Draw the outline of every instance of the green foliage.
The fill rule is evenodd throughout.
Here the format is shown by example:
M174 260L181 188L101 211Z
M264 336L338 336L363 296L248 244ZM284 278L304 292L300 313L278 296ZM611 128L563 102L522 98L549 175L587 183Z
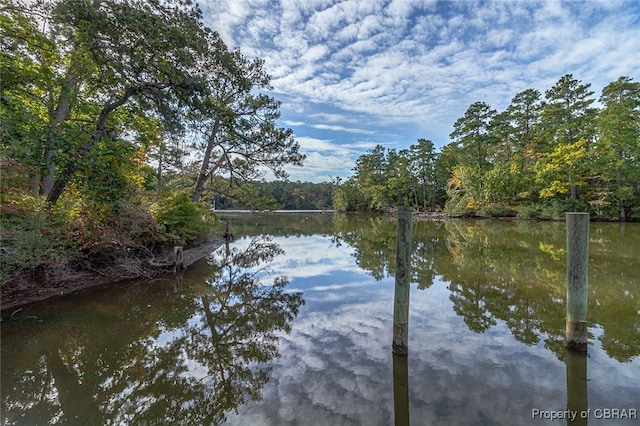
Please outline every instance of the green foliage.
M585 206L580 203L579 201L570 199L564 199L560 200L554 200L549 203L544 203L541 209L540 218L544 219L559 220L565 220L565 212L578 211L585 211Z
M454 143L461 147L460 153L462 164L474 167L484 171L488 166L488 152L492 150L495 143L495 138L490 129L491 123L496 114L496 110L491 108L489 105L483 102L474 102L467 110L464 116L458 119L454 125L454 130L450 136Z
M137 147L125 141L111 141L107 143L100 143L95 149L95 155L91 157L77 174L75 179L78 185L86 189L86 196L94 205L105 206L114 213L118 213L118 208L122 205L122 201L131 199L142 187L148 176L148 169L142 167L136 160Z
M211 211L209 206L203 203L191 201L189 194L183 193L167 197L156 204L152 206L152 212L158 224L163 227L167 237L170 241L184 243L188 241L203 237L212 229L216 222L217 218L215 214Z
M505 217L514 216L514 211L502 203L495 203L488 206L481 210L480 216L499 217Z
M482 183L482 177L484 173L479 169L469 166L462 165L454 167L447 189L447 194L449 198L445 206L444 211L450 213L464 213L482 208L485 204L485 198Z
M218 193L210 199L217 209L244 209L261 211L281 209L290 210L319 210L332 208L332 194L333 186L329 183L316 183L296 181L263 181L261 182L238 182L232 187ZM222 182L221 186L226 186L226 182Z
M568 194L573 199L577 199L577 188L587 185L584 178L585 162L587 154L585 147L586 143L582 138L574 143L564 143L556 145L552 151L543 155L535 165L536 179L541 188L540 193L540 198L552 198L559 194Z
M339 211L363 211L367 210L367 206L364 197L357 184L353 178L349 178L343 183L337 186L334 192L333 201L334 208Z
M270 197L261 197L260 188L241 183L254 178L265 168L282 178L285 164L301 165L303 157L290 129L277 128L280 102L260 91L269 91L269 78L260 59L247 59L238 51L230 51L216 32L205 26L200 8L190 0L147 1L133 0L112 1L46 0L31 2L0 0L0 65L2 69L0 108L0 142L3 168L1 202L3 218L3 279L15 272L82 260L114 260L121 256L148 254L148 248L162 242L185 242L208 233L214 220L206 205L191 202L183 193L192 193L192 199L200 199L202 182L222 182L220 174L228 172L237 192L265 207ZM207 133L205 146L189 146L183 141L187 131L197 134ZM212 161L187 164L186 157L203 147ZM153 206L160 228L151 212L148 192L155 189L161 198ZM296 199L327 207L321 199L305 193Z
M2 225L0 232L2 243L2 264L0 270L0 282L4 283L15 275L24 271L39 270L48 275L54 275L66 269L83 256L79 246L68 231L68 224L55 214L48 210L45 202L42 198L24 195L4 200L2 207Z
M537 219L541 217L541 207L536 204L522 204L517 206L517 210L516 217L520 219Z
M619 217L622 221L627 219L627 209L636 204L640 198L640 132L640 82L632 82L632 78L624 77L618 79L604 88L600 101L604 104L604 108L600 113L597 120L599 137L595 149L595 170L601 181L600 196L597 201L601 207L610 205L615 206L617 211L609 213L610 217Z
M489 202L496 203L504 203L519 198L520 194L526 189L523 173L518 162L511 162L509 163L498 163L484 174L483 186L483 198Z
M409 206L435 209L439 205L443 203L446 182L446 178L439 177L438 170L448 173L445 169L438 165L432 142L421 138L416 145L412 145L408 150L385 149L381 144L359 158L354 169L354 176L337 185L334 192L333 204L336 209L342 211L382 211L399 206Z
M29 269L43 264L48 250L52 242L45 238L44 234L49 227L46 218L46 209L41 200L27 196L22 199L13 201L10 206L3 205L4 209L12 212L12 214L3 213L2 222L2 282L7 280L10 272L19 269Z
M439 182L437 172L437 155L435 151L433 142L425 139L419 139L418 143L410 146L408 155L409 159L408 171L415 177L416 183L421 188L416 197L422 201L422 207L425 212L428 205L433 211L438 203L439 189ZM415 204L420 204L417 200Z
M541 114L540 131L543 141L543 150L552 149L555 144L573 144L580 140L591 141L594 134L596 110L590 106L595 101L590 97L594 94L589 90L590 84L583 84L578 80L574 79L570 73L559 79L557 83L545 93L546 102Z
M234 186L229 188L226 192L225 196L217 198L216 204L216 208L236 208L257 211L275 210L283 207L270 192L264 190L264 185L256 182L237 182Z
M569 74L562 77L545 95L545 103L537 90L529 89L517 94L507 109L499 113L483 102L474 102L454 125L450 143L435 154L432 142L422 139L408 150L385 150L381 145L357 159L354 175L337 188L334 194L334 204L338 210L380 210L405 204L424 209L444 203L444 212L459 214L474 213L491 216L512 215L515 211L519 218L561 219L568 210L588 211L597 217L627 220L640 205L640 84L627 77L622 77L606 86L600 99L604 107L599 110L592 107L593 101L589 84L583 84Z

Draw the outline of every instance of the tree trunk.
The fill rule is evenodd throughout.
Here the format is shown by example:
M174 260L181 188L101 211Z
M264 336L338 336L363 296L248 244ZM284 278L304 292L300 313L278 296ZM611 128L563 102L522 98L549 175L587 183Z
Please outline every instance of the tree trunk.
M205 182L210 174L209 168L211 159L211 154L216 142L216 138L220 125L220 120L216 119L213 127L208 139L206 148L194 190L192 197L192 201L196 202L200 200L204 187Z
M40 182L39 194L46 196L50 193L53 187L55 174L56 166L57 149L52 148L52 145L48 145L51 147L45 153L44 159L46 164L48 164L48 173L44 176Z
M158 166L156 175L157 179L157 191L158 195L161 192L162 188L162 177L163 157L163 150L161 146L160 151L160 155L158 161Z
M625 204L625 200L620 200L620 219L623 223L631 218L632 210L630 206L626 205Z
M40 183L40 195L48 196L53 188L56 169L56 159L58 151L56 146L57 144L56 138L60 135L60 126L70 117L71 107L71 100L76 98L79 88L78 73L74 70L80 66L75 60L71 65L67 73L65 80L65 84L61 89L57 105L55 111L51 115L52 125L46 139L44 160L49 172L43 177Z
M571 173L569 171L568 178L568 179L570 187L570 195L573 200L577 199L577 195L576 186L573 181Z
M103 108L98 117L95 128L90 138L84 144L80 146L72 156L73 160L69 161L62 173L57 177L47 197L47 203L50 205L55 205L66 186L69 180L77 170L82 161L89 155L92 148L107 134L113 129L106 128L106 121L110 114L116 109L127 102L129 98L138 93L145 87L143 86L129 87L125 92L123 96L116 101L107 103Z
M80 163L84 158L88 156L94 145L99 142L103 135L107 133L106 129L98 130L97 128L96 130L89 140L76 150L74 157L74 161L70 161L56 179L47 197L47 203L50 205L55 205L66 186L69 180L77 170Z

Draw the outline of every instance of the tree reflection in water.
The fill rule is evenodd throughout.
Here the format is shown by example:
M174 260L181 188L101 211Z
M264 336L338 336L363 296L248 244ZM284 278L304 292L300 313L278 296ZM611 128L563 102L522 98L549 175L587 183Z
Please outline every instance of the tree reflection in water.
M212 256L205 276L187 276L183 286L180 275L168 286L132 286L123 291L110 294L113 298L85 304L85 311L51 315L48 320L46 311L40 314L44 321L20 328L20 333L29 332L29 348L2 345L2 420L8 424L215 424L223 422L227 413L249 399L259 399L261 390L269 378L269 361L278 356L278 332L290 332L290 324L304 303L301 293L285 293L288 278L280 276L267 285L268 271L263 267L283 251L275 244L265 239L253 239L244 250L232 248ZM12 332L9 324L3 324L3 338Z
M412 280L420 290L429 289L435 276L447 283L453 309L472 332L483 333L503 321L517 340L528 345L542 343L560 359L564 360L566 278L565 223L545 223L521 221L451 220L443 222L415 222L413 231ZM625 231L624 225L595 223L591 225L589 296L589 321L592 330L601 331L597 337L608 356L622 362L628 362L640 355L640 330L637 326L638 301L640 297L640 283L637 277L638 264L637 251L640 247L640 233ZM346 216L336 218L336 239L352 246L357 264L379 281L395 269L395 223L376 216L357 221Z

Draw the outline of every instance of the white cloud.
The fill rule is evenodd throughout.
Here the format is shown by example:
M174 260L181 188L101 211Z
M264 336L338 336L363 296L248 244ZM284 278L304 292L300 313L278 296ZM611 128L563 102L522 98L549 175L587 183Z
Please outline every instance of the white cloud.
M297 138L297 140L300 144L301 148L304 150L320 152L334 152L339 149L345 150L331 141L333 140L319 139L308 137L302 136Z
M623 75L640 76L640 63L637 59L637 41L640 37L640 29L635 18L640 12L640 2L619 0L614 8L606 2L514 1L468 2L337 0L208 0L203 5L206 20L232 47L238 47L246 54L265 58L267 71L272 75L273 94L283 100L283 121L294 128L296 135L338 141L332 144L352 143L357 135L369 135L373 142L411 144L417 136L432 139L438 147L446 143L454 122L474 101L484 101L497 108L505 108L515 94L527 88L547 89L566 73L593 85L597 97L603 86ZM319 171L327 162L314 155L321 163L311 165L311 155L304 166ZM399 139L389 140L388 135L395 135ZM319 136L323 130L332 136Z
M355 165L355 161L349 157L341 156L343 155L323 154L316 152L307 152L307 157L303 168L286 167L286 171L291 174L290 180L312 181L314 182L329 181L331 177L347 177L351 175L351 171Z
M309 126L311 127L322 130L341 131L350 133L361 134L367 134L369 135L377 133L374 131L363 129L351 128L342 126L334 125L318 124L314 124Z

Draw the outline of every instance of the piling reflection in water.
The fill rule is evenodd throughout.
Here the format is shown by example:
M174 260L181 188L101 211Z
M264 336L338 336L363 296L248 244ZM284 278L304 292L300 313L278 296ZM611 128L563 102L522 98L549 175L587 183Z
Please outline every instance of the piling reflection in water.
M567 412L577 414L573 420L567 419L567 425L587 426L588 422L588 395L587 384L588 380L587 375L587 356L586 352L572 350L568 348L565 353L566 375L566 382Z
M290 324L304 302L301 294L284 292L289 280L283 276L276 277L269 285L264 285L267 275L261 266L283 252L277 245L269 241L256 239L244 250L234 249L211 256L210 265L183 273L195 285L185 286L182 273L146 286L131 285L126 291L116 292L117 301L105 290L96 292L81 306L60 304L56 311L46 309L46 304L38 313L39 322L3 324L3 340L10 341L12 332L25 333L28 344L22 346L2 346L2 409L4 421L10 424L217 424L223 422L227 413L249 399L258 399L262 388L269 379L270 361L278 355L278 333L290 331Z
M393 353L393 387L394 409L394 422L395 426L410 426L409 388L408 365L408 354L399 354Z

